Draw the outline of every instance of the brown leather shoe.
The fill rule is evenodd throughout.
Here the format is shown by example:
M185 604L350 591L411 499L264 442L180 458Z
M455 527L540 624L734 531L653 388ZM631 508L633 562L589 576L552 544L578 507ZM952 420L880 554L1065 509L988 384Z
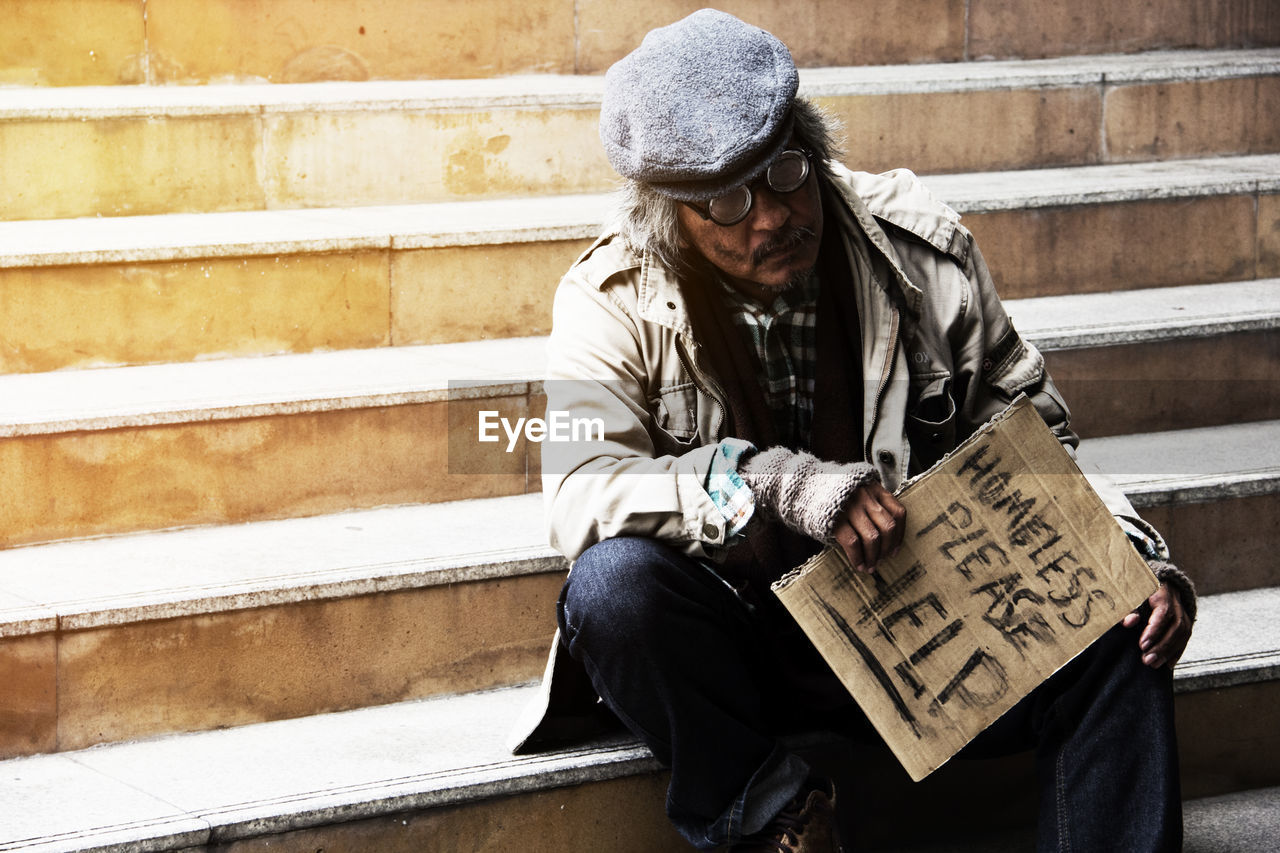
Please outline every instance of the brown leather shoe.
M731 853L839 853L840 849L835 829L835 791L832 781L811 777L792 800L759 832L731 847Z

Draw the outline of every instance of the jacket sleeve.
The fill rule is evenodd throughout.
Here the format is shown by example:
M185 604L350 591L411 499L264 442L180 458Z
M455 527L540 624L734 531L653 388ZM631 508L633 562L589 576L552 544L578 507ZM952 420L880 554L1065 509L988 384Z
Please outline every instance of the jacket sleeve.
M555 298L545 386L548 418L556 416L591 425L572 441L542 443L542 478L550 544L572 560L599 540L626 535L659 538L694 556L709 555L708 549L725 542L727 521L704 487L717 444L682 444L674 437L665 448L655 445L652 401L657 391L650 361L670 355L652 343L652 330L644 329L632 310L606 288L599 288L571 271L560 284Z

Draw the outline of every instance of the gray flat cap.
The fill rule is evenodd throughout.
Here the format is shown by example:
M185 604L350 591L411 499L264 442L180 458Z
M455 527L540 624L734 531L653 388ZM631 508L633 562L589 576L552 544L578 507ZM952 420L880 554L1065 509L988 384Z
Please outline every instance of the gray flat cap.
M787 140L791 105L798 87L798 76L790 52L775 36L722 12L706 8L668 26L649 31L639 47L607 71L599 132L609 161L621 176L650 184L658 191L681 201L702 201L759 176Z

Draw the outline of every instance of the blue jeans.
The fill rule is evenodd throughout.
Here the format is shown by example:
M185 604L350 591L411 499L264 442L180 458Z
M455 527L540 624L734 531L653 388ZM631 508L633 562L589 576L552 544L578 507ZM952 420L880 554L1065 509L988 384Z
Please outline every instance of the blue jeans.
M675 828L700 850L731 843L762 828L800 788L810 771L805 762L782 746L779 736L798 727L821 727L837 719L866 723L860 712L785 610L767 598L750 604L707 566L653 539L619 538L598 543L578 559L563 589L558 608L562 638L605 702L672 772L665 809ZM1177 851L1181 845L1181 810L1170 674L1141 665L1134 631L1115 627L964 748L963 757L989 757L1035 748L1040 800L1039 851Z

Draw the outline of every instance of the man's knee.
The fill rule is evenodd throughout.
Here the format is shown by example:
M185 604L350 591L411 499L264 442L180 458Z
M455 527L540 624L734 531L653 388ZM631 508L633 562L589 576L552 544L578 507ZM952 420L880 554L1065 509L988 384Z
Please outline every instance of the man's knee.
M1142 662L1138 644L1139 631L1118 625L1105 633L1065 669L1076 668L1076 674L1067 678L1076 683L1067 690L1071 696L1067 705L1075 709L1072 718L1083 718L1095 703L1102 703L1103 708L1124 709L1124 713L1152 720L1162 718L1170 712L1172 704L1172 679L1168 670L1155 670Z
M1162 677L1162 673L1149 667L1142 662L1138 641L1141 631L1136 628L1128 628L1117 624L1102 635L1087 651L1095 657L1097 666L1112 673L1112 677L1123 680L1138 679L1148 681L1157 686L1168 680Z
M575 562L561 595L559 608L562 628L572 638L592 624L607 626L610 634L616 637L644 630L660 615L664 589L669 588L668 575L688 569L679 564L688 560L662 543L648 538L620 537L602 541L588 549Z

